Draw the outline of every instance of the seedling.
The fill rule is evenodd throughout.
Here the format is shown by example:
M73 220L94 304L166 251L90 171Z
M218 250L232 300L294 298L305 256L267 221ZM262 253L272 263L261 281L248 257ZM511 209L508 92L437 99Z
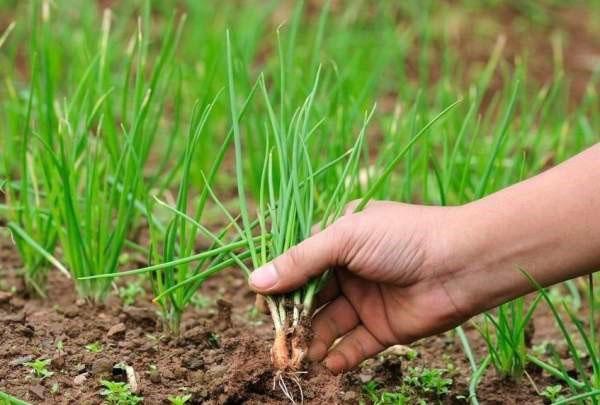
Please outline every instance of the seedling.
M65 354L64 353L64 343L62 340L58 340L55 345L56 346L56 350L59 355Z
M22 143L19 154L20 164L20 180L9 183L4 193L8 208L7 212L9 220L7 225L12 234L17 249L23 262L24 272L24 279L29 290L44 298L48 266L51 263L69 277L67 270L52 256L57 240L57 233L55 220L48 206L43 206L46 200L42 198L42 188L43 177L39 167L34 164L31 142L31 120L33 100L36 96L35 87L38 70L38 65L34 60L32 68L32 75L27 104L26 116L23 121L22 138ZM3 181L2 188L9 182ZM5 171L10 172L8 166Z
M251 255L247 252L235 252L248 246L252 241L240 240L227 242L226 238L229 227L236 221L231 217L232 224L215 234L202 225L201 222L208 199L214 196L210 185L216 176L232 136L231 131L217 153L207 177L203 176L204 188L196 202L193 215L188 214L190 186L190 172L196 151L199 146L211 112L219 95L218 95L202 109L199 103L195 105L181 168L182 178L177 196L176 206L173 207L155 198L158 205L168 210L174 216L164 231L154 225L157 221L150 221L152 245L149 261L156 264L140 269L122 272L118 274L107 274L83 277L82 280L106 279L118 276L134 275L148 273L155 296L153 301L159 305L166 330L170 333L176 335L180 333L181 316L204 281L221 270L236 264L243 264L243 260ZM195 243L200 235L209 239L212 244L205 252L194 254ZM249 96L240 114L240 118L253 96L254 89ZM150 203L145 212L151 212ZM157 249L162 245L162 252Z
M47 369L51 363L51 359L38 359L31 362L24 363L24 366L30 369L30 372L36 377L42 380L51 376L55 373Z
M376 381L372 380L362 386L364 394L366 395L373 405L405 405L414 403L419 405L423 405L427 402L421 399L416 399L401 390L397 392L386 391L379 388L379 385Z
M101 343L97 341L84 346L86 347L85 348L88 352L93 353L99 353L103 351L103 347Z
M316 138L323 120L315 119L313 109L320 77L320 68L316 73L313 85L304 102L294 112L290 120L286 121L284 111L275 112L262 77L259 81L269 118L265 130L265 143L267 147L264 153L257 212L261 235L258 243L254 242L251 217L247 202L241 132L238 124L237 101L233 72L231 41L228 33L227 43L230 108L233 125L237 182L242 223L241 235L247 240L254 268L258 268L310 236L314 225L327 226L340 217L353 194L358 192L359 162L363 152L367 126L375 110L366 114L350 151L323 163L316 161L309 152L312 148L310 142ZM275 329L275 337L271 353L273 364L278 371L281 390L288 392L281 378L283 374L290 375L295 382L294 375L300 370L307 351L307 336L314 307L314 297L328 278L327 274L307 282L305 286L290 294L265 297ZM408 145L389 161L357 206L356 211L362 210L383 184L387 177L414 143L440 118L456 104L444 110L428 123L410 140ZM286 105L285 88L281 88L281 104ZM281 82L285 82L285 67L281 66ZM249 272L245 266L241 266L247 276Z
M188 395L170 396L168 398L169 402L173 405L185 405L192 397L189 393Z
M141 403L144 398L133 394L128 384L121 382L117 382L105 380L101 380L101 384L104 388L100 392L101 395L105 397L106 403L114 405L135 405Z
M598 339L595 329L596 323L597 306L595 302L594 279L592 275L588 275L588 300L591 304L589 310L589 322L587 328L583 321L574 314L569 305L563 302L563 309L576 329L576 333L572 333L567 327L562 315L547 290L543 288L526 272L522 271L523 275L528 278L531 284L537 288L540 295L551 310L557 325L567 344L568 351L574 365L575 377L568 369L561 358L550 348L553 354L551 363L528 354L528 359L553 376L562 380L573 395L557 401L557 403L563 403L574 402L580 399L593 398L600 395L600 359ZM582 341L583 348L578 347L575 340L577 337Z
M213 304L213 301L204 295L199 292L197 292L197 293L193 295L190 301L190 302L195 308L200 309L205 309L209 307L209 306Z
M490 354L492 363L500 374L506 377L517 378L522 375L528 362L527 351L527 327L542 296L538 295L526 311L524 299L519 298L501 306L496 310L496 315L486 312L484 320L478 328L485 341Z
M433 369L418 367L410 367L408 370L408 375L403 378L404 382L426 393L430 393L437 397L441 397L448 394L449 390L453 383L453 379L445 377L447 370L443 369Z
M540 392L540 396L544 397L546 399L550 402L553 403L560 400L564 399L564 396L560 395L563 389L562 385L558 384L555 385L547 386L545 389Z
M145 292L144 288L142 286L140 281L134 281L128 283L124 286L119 288L118 292L124 306L129 306L134 304L139 296L144 296Z

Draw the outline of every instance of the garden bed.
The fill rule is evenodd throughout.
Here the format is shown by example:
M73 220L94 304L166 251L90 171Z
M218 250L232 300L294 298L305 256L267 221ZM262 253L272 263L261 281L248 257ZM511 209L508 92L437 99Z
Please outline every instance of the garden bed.
M191 403L226 403L277 404L290 403L278 388L273 389L273 371L269 356L272 328L266 317L253 311L254 297L244 285L245 280L234 271L224 273L206 283L201 294L217 302L216 306L189 310L183 321L184 329L179 339L162 335L154 306L145 298L138 298L133 306L124 306L117 295L111 295L105 305L93 306L77 300L71 281L57 272L50 272L47 301L27 297L14 273L20 263L8 240L3 237L0 250L0 265L3 289L0 293L0 389L34 404L102 403L100 380L128 381L119 364L129 365L135 370L139 393L147 404L169 403L168 396L191 395ZM362 367L339 376L333 376L320 365L312 365L301 379L306 403L369 403L368 387L377 381L377 392L395 392L401 386L416 398L445 403L466 403L471 369L458 340L452 332L419 341L409 347L396 346L375 359L366 361ZM478 395L483 404L543 403L527 377L518 382L501 379L491 370L479 384ZM423 371L443 370L442 377L453 380L445 386L447 392L440 396L402 381L404 377L419 373ZM541 306L535 318L533 344L558 337L551 315ZM35 359L52 359L49 368L54 375L39 381L24 364ZM535 367L530 367L529 375L540 390L555 382ZM478 359L484 352L484 344L471 326L465 325ZM95 354L85 347L98 342L102 350Z

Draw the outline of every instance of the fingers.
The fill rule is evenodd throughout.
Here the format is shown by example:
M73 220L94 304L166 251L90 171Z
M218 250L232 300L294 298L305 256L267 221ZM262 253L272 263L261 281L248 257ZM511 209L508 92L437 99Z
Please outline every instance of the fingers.
M359 325L349 333L330 351L325 360L326 367L336 374L354 367L361 363L362 361L375 355L385 349L385 346L380 343L363 325Z
M318 313L315 317L312 323L313 331L313 338L308 353L308 358L313 361L319 361L323 359L331 346L337 338L344 335L356 327L359 323L359 317L347 298L340 296Z
M304 285L308 280L339 264L344 246L345 240L345 226L339 221L317 233L286 252L269 263L255 270L251 275L249 281L250 287L256 291L264 294L285 293Z

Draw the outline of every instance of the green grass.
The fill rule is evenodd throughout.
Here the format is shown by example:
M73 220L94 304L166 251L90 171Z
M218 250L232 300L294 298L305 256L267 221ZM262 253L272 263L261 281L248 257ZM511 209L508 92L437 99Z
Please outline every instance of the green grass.
M501 376L516 379L522 376L528 363L527 330L541 297L539 295L526 307L525 300L521 297L501 306L495 311L495 315L487 312L478 329L486 344L493 365Z

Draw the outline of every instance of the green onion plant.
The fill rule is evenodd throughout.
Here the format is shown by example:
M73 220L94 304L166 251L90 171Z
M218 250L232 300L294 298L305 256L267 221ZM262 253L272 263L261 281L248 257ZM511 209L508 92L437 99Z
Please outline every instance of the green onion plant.
M294 110L289 121L273 107L264 79L259 79L267 116L263 131L266 142L256 214L260 223L261 243L254 243L251 217L245 190L244 160L242 135L237 120L237 102L230 37L228 32L227 39L229 92L233 125L238 190L242 223L242 236L247 240L254 268L260 267L310 236L314 226L326 227L341 216L358 186L359 170L368 124L375 110L366 114L351 150L340 159L334 158L318 167L311 151L311 142L323 134L320 130L321 121L314 117L314 104L319 82L321 70L317 70L313 84L304 102ZM290 294L265 297L275 330L275 338L271 353L274 367L281 372L299 371L306 355L310 322L314 309L314 297L327 278L327 274L309 281L306 285ZM457 104L455 102L423 127L402 151L392 158L381 172L380 176L366 192L355 210L362 210L409 149L435 122ZM337 182L325 177L326 181L320 181L321 175L331 170L338 170ZM285 99L285 88L280 96ZM282 78L286 69L282 66Z

